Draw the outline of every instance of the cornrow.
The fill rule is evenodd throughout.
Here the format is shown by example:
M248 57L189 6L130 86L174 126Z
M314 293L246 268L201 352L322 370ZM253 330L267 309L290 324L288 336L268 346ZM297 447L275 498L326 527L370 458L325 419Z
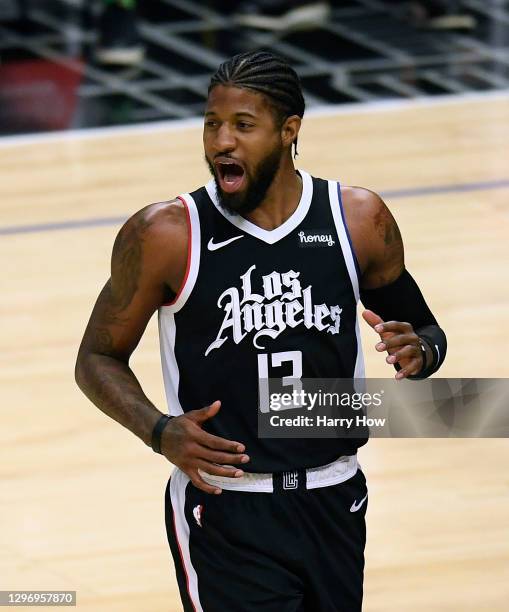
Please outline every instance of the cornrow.
M239 54L221 64L216 72L211 78L208 93L217 85L232 85L253 90L263 94L268 97L279 121L282 125L286 118L292 115L297 115L302 118L305 110L305 103L298 75L295 71L284 59L266 51L256 51ZM295 158L298 154L296 137L294 142L295 150Z

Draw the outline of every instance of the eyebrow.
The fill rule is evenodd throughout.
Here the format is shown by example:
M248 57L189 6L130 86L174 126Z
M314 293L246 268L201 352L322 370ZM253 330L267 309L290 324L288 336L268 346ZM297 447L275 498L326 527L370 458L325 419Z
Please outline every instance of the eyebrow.
M252 118L256 118L256 115L253 114L246 111L241 111L243 112L238 112L234 114L236 117L245 116ZM213 111L207 111L204 116L206 117L212 115L216 115L217 113Z

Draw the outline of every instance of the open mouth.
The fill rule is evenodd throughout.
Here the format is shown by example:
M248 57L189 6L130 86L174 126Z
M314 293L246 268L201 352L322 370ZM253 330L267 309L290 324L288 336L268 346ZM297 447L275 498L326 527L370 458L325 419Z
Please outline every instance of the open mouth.
M244 181L245 171L241 164L229 158L223 158L214 162L217 170L217 173L222 190L227 193L234 193L240 189Z

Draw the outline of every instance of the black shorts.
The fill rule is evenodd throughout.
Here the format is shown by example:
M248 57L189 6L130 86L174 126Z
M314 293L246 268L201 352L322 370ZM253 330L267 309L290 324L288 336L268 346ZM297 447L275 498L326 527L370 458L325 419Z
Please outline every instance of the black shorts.
M184 612L359 612L362 607L367 490L365 476L359 467L353 476L338 484L311 489L300 487L291 491L279 487L272 493L223 490L221 495L208 494L194 487L185 474L176 468L168 483L165 502L167 534L174 561Z

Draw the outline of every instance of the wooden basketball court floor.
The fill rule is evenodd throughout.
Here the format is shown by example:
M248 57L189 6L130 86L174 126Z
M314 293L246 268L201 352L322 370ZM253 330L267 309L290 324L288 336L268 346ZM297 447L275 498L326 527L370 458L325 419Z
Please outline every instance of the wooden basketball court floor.
M0 589L76 589L80 611L176 611L181 609L164 528L163 492L171 466L89 403L73 382L75 353L94 299L107 275L112 241L121 222L107 219L127 216L142 206L196 188L209 178L202 156L200 127L193 125L165 126L75 136L0 140L0 255L2 263L1 336ZM449 337L449 352L441 377L508 377L507 352L509 197L509 93L496 95L351 108L309 116L304 122L298 166L321 176L387 193L386 200L397 219L405 239L407 264ZM370 486L364 608L367 612L506 611L509 594L509 442L504 439L373 439L358 454ZM164 411L164 401L154 318L132 362L149 396ZM375 335L363 322L362 333L369 376L392 376L391 370L374 350ZM6 234L4 229L20 226L16 233Z

